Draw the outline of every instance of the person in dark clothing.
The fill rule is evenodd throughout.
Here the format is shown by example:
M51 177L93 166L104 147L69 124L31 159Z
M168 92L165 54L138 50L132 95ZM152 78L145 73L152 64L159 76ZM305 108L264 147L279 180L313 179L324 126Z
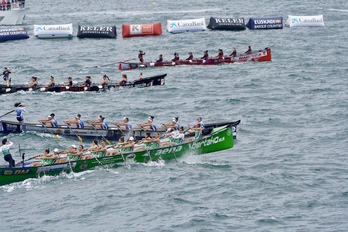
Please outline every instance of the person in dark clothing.
M193 56L192 52L187 53L189 54L189 57L186 59L187 61L190 60L192 61L193 60Z

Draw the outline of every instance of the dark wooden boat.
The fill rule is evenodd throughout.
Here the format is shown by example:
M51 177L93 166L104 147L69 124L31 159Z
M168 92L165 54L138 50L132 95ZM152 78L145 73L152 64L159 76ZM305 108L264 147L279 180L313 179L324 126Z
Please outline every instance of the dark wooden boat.
M14 93L20 91L26 91L49 92L73 92L100 91L115 90L127 88L132 88L137 87L137 88L165 85L165 78L167 74L162 74L154 76L143 78L140 80L136 80L122 85L118 85L113 83L107 85L101 86L103 85L97 85L93 84L92 86L88 87L79 86L78 84L71 87L67 86L58 85L51 87L46 87L42 85L39 85L35 87L29 87L26 85L13 85L9 86L2 84L0 86L0 94Z

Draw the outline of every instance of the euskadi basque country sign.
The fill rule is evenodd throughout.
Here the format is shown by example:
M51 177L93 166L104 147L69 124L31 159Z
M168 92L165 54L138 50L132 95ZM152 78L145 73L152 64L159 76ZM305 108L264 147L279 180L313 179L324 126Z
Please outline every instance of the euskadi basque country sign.
M20 27L21 28L11 29L0 29L0 42L3 42L9 40L13 40L28 39L29 37L29 36L27 32L24 28Z
M265 18L250 18L247 24L246 25L250 30L269 29L283 29L283 17L269 17Z
M207 27L208 29L217 30L244 30L246 29L245 22L244 18L225 18L211 17L209 23Z
M78 28L77 37L82 38L116 38L117 34L116 30L116 26L83 26L79 25Z

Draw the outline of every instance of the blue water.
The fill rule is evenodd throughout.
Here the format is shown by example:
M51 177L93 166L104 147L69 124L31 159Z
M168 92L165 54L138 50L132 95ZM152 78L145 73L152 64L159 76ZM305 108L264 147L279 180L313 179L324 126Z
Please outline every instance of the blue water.
M80 82L89 74L98 83L105 73L115 82L125 72L132 81L142 71L145 76L167 73L166 86L101 93L17 93L0 96L1 114L12 110L15 102L25 103L27 111L24 118L28 122L34 122L54 112L60 122L78 113L85 119L94 119L101 114L110 122L128 116L134 124L147 120L148 115L154 115L156 123L168 122L173 116L179 116L181 125L185 125L201 115L205 122L211 122L242 119L235 147L229 150L200 156L188 154L182 158L162 163L136 164L109 169L99 168L88 172L35 179L0 187L1 222L0 231L75 231L79 230L90 231L348 231L348 211L347 138L348 134L347 63L348 34L346 28L348 1L246 1L242 2L224 1L175 2L169 1L88 1L47 1L28 0L27 5L32 7L25 20L25 26L31 37L27 40L0 43L0 65L13 68L12 79L14 83L28 83L31 76L38 76L40 83L46 83L52 74L60 84L70 76ZM285 28L281 30L249 31L210 31L172 35L165 31L167 19L184 19L214 16L243 17L247 20L251 17L285 16L289 15L324 15L325 28ZM200 57L207 48L212 56L221 48L228 54L235 46L238 52L246 51L249 44L256 50L268 47L272 48L272 62L233 64L206 67L187 66L147 69L123 72L117 70L117 65L105 65L136 57L139 49L146 51L146 60L155 60L159 54L170 60L176 51L184 58L189 51ZM73 23L76 34L77 25L117 25L118 39L74 39L40 40L33 37L33 24L60 24ZM52 136L33 133L7 136L16 144L12 152L19 161L18 145L29 156L41 153L45 147L63 149L73 143L79 144L78 140L60 138L57 142ZM122 39L121 23L151 23L162 22L163 35L156 37ZM15 120L13 114L3 119Z

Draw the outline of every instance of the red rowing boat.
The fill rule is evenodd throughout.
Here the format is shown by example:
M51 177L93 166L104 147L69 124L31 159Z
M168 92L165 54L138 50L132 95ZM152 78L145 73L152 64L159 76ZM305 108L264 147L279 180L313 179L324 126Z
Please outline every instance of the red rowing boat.
M148 62L144 63L136 62L120 62L118 68L120 70L130 70L139 68L154 67L172 66L183 65L215 65L225 63L245 62L250 61L260 62L271 61L271 48L265 48L265 49L254 52L251 54L242 54L238 56L234 57L230 57L226 56L222 59L216 58L210 58L206 60L199 59L189 60L180 60L177 62L168 61L162 62Z

